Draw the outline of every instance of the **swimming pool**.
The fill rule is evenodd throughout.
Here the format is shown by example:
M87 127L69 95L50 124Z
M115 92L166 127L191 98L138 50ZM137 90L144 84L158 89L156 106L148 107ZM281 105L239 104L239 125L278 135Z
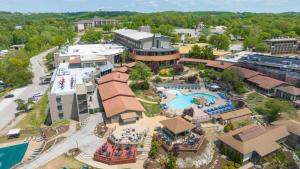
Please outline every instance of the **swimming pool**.
M21 162L24 156L28 146L28 143L23 143L25 144L20 144L12 146L0 148L0 169L7 169L11 168L15 165Z
M176 110L182 110L191 107L191 106L194 102L194 98L195 96L200 97L205 97L207 101L211 102L212 101L216 101L217 99L217 97L207 94L201 93L197 93L189 94L185 95L180 92L176 90L168 90L167 93L172 93L176 94L176 97L167 103L167 104L171 109Z

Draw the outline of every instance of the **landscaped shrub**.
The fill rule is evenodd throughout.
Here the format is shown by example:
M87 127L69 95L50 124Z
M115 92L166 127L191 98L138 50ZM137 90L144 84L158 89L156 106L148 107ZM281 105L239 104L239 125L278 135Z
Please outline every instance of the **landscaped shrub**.
M181 64L174 64L173 67L174 73L177 75L181 74L184 70L184 66Z
M148 90L150 86L148 82L142 82L138 84L139 89L146 90Z
M195 110L191 107L192 108L184 109L183 114L186 115L193 117L194 111Z
M170 74L170 73L169 69L161 69L159 72L160 75L163 76L169 76Z
M162 78L158 76L157 76L152 80L156 83L158 83L162 82Z
M234 129L234 125L232 123L228 123L228 124L224 126L224 132L226 133Z
M156 159L157 158L159 154L160 146L161 146L159 142L155 140L153 140L151 146L151 148L149 152L149 156L153 159Z
M197 79L197 77L195 76L189 76L189 78L188 76L186 80L187 82L188 83L195 83Z

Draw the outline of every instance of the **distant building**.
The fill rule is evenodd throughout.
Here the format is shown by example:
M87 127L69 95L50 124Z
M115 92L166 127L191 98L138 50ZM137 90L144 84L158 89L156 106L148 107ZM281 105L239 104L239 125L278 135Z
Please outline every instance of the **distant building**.
M273 78L290 83L296 86L300 84L300 59L297 59L297 57L278 57L270 55L267 55L252 53L248 54L246 54L240 57L238 61L238 65L242 67L248 68L259 72L267 75Z
M200 36L200 32L196 29L180 28L175 28L175 31L180 38L182 42L183 40L183 43L186 39L187 38L198 38Z
M114 19L108 19L96 18L96 17L90 20L82 20L75 23L75 31L78 32L94 27L99 27L110 24L113 25L117 24L118 21Z
M139 29L140 32L147 32L151 33L151 27L147 25L148 26L140 26Z
M269 51L270 49L271 54L283 54L296 53L299 47L299 45L297 39L293 38L275 38L277 39L272 39L266 40L266 42L269 46Z
M116 44L89 44L85 45L76 45L63 47L59 52L55 54L55 63L56 67L60 63L61 63L69 62L70 57L74 57L75 56L79 57L81 61L79 62L83 63L88 61L85 60L90 60L96 59L94 60L101 59L105 59L112 63L112 64L116 64L121 62L121 55L124 50L124 47Z
M18 45L12 45L11 48L15 50L19 50L25 48L25 44L20 44Z
M180 56L176 48L171 47L171 38L169 37L158 34L154 34L147 32L141 32L136 30L128 29L121 29L115 31L114 41L121 44L128 48L131 59L137 61L141 61L149 64L153 62L157 63L161 67L166 67L174 64L180 57Z
M7 55L9 51L7 50L0 50L0 57L3 56Z
M75 56L70 58L69 62L64 63L60 63L54 72L51 79L50 86L51 87L48 98L49 98L49 114L52 121L55 121L61 119L70 119L80 121L84 119L88 116L90 111L95 112L100 112L100 107L98 103L98 96L96 91L95 80L108 73L112 72L113 65L102 57L101 61L89 58L82 58Z
M19 25L15 26L15 28L16 30L20 30L24 28L20 25Z
M224 34L227 28L226 26L214 26L216 27L211 27L210 30L211 33L216 34Z

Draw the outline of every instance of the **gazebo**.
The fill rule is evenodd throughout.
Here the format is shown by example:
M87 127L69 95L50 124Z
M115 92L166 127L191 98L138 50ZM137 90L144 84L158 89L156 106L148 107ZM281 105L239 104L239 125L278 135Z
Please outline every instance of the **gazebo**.
M195 125L189 122L183 118L179 116L177 116L175 117L170 119L164 120L160 122L163 126L164 131L167 133L175 140L181 137L183 137L187 134L190 133L191 130L195 128Z

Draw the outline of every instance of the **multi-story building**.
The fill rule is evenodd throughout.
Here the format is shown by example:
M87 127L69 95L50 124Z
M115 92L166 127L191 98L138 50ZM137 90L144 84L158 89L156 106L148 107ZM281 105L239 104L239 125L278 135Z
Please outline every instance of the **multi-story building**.
M128 29L121 29L115 31L114 40L128 48L131 59L144 62L149 64L153 62L157 64L161 67L165 67L174 64L176 60L180 58L180 54L178 53L177 49L171 46L171 38L169 37L158 34L154 34L147 32L141 32L136 30Z
M272 39L266 40L266 42L269 46L269 51L270 49L271 54L281 54L296 53L299 47L299 45L297 39L293 38L275 38L277 39Z
M296 57L276 57L276 56L251 53L250 54L246 54L242 56L241 57L238 61L238 65L242 67L248 68L259 72L276 79L290 83L297 86L300 84L300 60Z
M62 48L59 52L55 54L55 66L59 66L59 63L69 62L70 57L76 57L80 58L82 64L89 64L90 61L97 61L100 57L100 60L104 58L106 60L107 60L113 64L116 64L121 62L121 55L124 50L124 47L119 45L110 43L111 44L95 44L79 45L67 46Z
M82 20L75 23L75 31L78 32L94 27L99 27L110 24L113 25L117 24L118 21L114 19L108 19L96 18L96 17L90 20Z
M198 38L200 36L200 32L196 29L180 28L175 28L175 31L180 38L180 40L184 42L184 40L185 42L187 38Z
M100 110L98 99L98 95L96 91L95 80L103 75L110 73L112 71L113 65L109 62L103 57L100 62L96 61L93 59L89 60L89 57L83 59L78 57L71 57L69 61L65 63L60 63L54 72L51 79L50 85L51 89L50 89L48 97L49 101L49 116L52 122L61 119L70 119L80 121L86 118L89 114L89 112L96 112Z

